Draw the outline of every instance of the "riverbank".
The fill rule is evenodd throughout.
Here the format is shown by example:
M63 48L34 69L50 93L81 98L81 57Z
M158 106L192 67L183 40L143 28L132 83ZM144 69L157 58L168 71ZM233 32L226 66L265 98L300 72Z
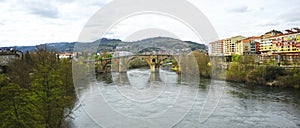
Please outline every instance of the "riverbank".
M228 81L243 83L249 85L261 85L273 87L287 87L299 89L300 87L300 70L299 68L287 69L277 66L266 65L262 66L256 65L249 65L237 63L232 62L228 64L228 69L225 71L226 75L225 80Z
M200 73L200 77L204 77L228 81L232 82L243 83L247 85L260 85L274 87L284 87L291 88L300 89L300 67L289 68L285 68L272 64L270 64L269 60L263 61L259 66L254 60L253 56L241 56L233 58L230 62L224 62L224 57L219 57L213 58L203 53L197 52L193 52L192 55L194 55L197 60L199 73Z

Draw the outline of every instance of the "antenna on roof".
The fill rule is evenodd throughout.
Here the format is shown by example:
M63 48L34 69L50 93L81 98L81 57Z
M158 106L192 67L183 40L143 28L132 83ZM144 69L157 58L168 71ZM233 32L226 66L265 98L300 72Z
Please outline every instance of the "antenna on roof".
M285 31L289 33L293 33L292 29L286 29Z

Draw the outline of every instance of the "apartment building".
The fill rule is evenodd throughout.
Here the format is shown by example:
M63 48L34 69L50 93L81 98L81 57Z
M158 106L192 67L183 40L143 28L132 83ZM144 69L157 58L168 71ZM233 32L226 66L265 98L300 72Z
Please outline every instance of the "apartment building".
M275 51L277 51L272 54L277 55L279 55L278 54L285 57L285 59L287 59L298 58L300 55L300 32L289 32L276 37L272 40L274 42L272 42L275 48Z
M261 38L257 38L259 39L250 40L250 54L253 54L251 55L256 54L260 54L260 50L258 49L260 49L258 40Z
M286 29L287 33L282 33L281 31L273 30L270 31L261 36L254 36L246 38L242 36L237 36L221 40L220 40L210 43L211 49L211 55L216 55L231 56L235 54L241 55L254 54L259 54L263 58L261 59L268 58L276 58L278 54L283 56L292 58L299 57L300 55L300 29L296 28L292 28L294 29L287 30Z
M237 42L236 40L235 47L235 52L234 50L235 53L233 54L242 55L243 55L243 51L242 46L243 43L242 40L238 40Z
M220 40L212 42L210 44L210 55L215 56L223 56L224 55L223 40Z
M262 38L258 40L259 44L259 51L262 57L266 58L269 57L273 56L273 54L277 52L276 47L277 46L273 43L272 42L279 36L284 34L280 31L275 30L271 30L271 31L265 33L262 37Z
M245 37L238 35L240 36L236 36L229 38L223 40L224 48L223 46L224 50L224 55L226 56L230 56L236 54L237 49L239 51L240 51L238 47L236 46L238 42L239 41L245 38Z

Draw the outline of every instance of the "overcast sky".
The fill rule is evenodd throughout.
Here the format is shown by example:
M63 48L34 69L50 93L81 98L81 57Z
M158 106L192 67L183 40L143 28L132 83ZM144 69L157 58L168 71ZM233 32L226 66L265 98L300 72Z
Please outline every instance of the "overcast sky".
M98 10L112 0L49 0L45 1L39 0L0 0L0 47L7 46L19 46L34 45L53 42L70 42L77 41L80 32L90 17ZM200 9L207 17L214 27L220 38L225 38L237 35L249 36L256 35L260 35L272 29L283 30L295 27L300 27L300 0L289 0L287 1L281 0L216 0L187 0ZM124 21L122 26L112 30L107 37L112 38L119 38L123 40L130 35L126 34L126 30L131 26L128 18L128 22ZM181 39L186 40L195 40L189 33L182 32ZM171 26L173 22L164 22L158 24ZM149 20L144 16L140 16L138 21ZM178 31L182 31L182 29L178 29ZM174 29L175 34L176 29Z

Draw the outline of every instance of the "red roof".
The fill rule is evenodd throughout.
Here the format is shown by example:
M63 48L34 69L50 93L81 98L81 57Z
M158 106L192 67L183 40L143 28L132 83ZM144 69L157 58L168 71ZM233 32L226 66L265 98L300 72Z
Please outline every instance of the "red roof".
M249 37L247 38L242 40L244 44L245 43L248 43L252 40L262 38L262 36L251 36L253 37Z

